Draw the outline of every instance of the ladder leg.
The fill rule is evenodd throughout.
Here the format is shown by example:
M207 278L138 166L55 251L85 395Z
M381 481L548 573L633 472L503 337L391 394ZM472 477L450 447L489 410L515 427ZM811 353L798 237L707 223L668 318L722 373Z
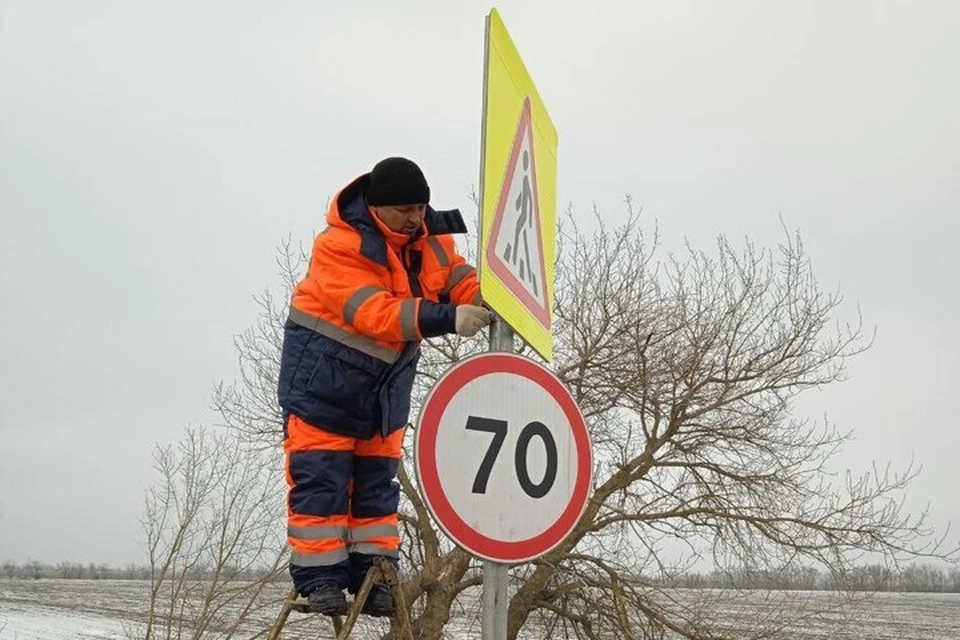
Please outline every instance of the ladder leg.
M393 621L397 623L399 636L402 640L413 640L412 630L405 598L400 581L399 577L394 566L387 561L378 558L375 562L379 567L383 578L384 583L388 585L394 597L395 609L395 613Z
M280 633L288 618L293 604L297 598L297 592L295 588L292 588L285 600L280 613L278 617L267 636L267 640L278 640Z
M380 581L381 577L381 570L376 566L368 571L360 588L356 595L352 604L350 610L341 630L338 631L337 640L346 640L353 628L361 612L374 583Z

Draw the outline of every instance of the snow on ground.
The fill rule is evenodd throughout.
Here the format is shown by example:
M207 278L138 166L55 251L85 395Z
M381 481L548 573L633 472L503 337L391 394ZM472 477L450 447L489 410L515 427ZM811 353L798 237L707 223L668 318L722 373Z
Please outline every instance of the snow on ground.
M960 640L960 594L907 594L885 593L852 597L830 592L729 592L713 590L674 590L669 594L677 601L696 606L697 610L728 627L731 637L749 637L751 627L781 621L780 637L798 640ZM135 637L135 625L145 611L148 583L140 581L35 580L0 580L0 640L124 640ZM467 640L481 637L479 597L466 599L458 605L444 633L445 640ZM282 636L287 640L317 640L334 636L331 622L320 616L292 614ZM287 586L279 583L271 596L275 606L264 608L240 637L248 637L269 627L275 619ZM385 620L362 617L352 635L360 640L376 640L388 628ZM542 640L548 634L531 622L520 635L521 640ZM203 636L216 640L215 632Z
M3 602L0 606L0 640L124 640L128 635L123 622L94 614L79 612L68 612L58 608L39 605Z
M142 613L146 583L134 581L104 580L36 580L0 580L0 640L122 640L131 637L132 624L137 614Z

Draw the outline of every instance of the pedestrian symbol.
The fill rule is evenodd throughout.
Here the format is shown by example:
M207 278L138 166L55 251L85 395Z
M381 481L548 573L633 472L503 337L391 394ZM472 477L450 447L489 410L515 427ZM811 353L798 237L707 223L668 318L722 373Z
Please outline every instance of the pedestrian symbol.
M547 330L551 327L542 236L542 225L538 198L530 100L526 98L524 102L509 161L507 165L493 224L491 240L486 247L486 257L492 270L511 292Z
M513 243L507 243L503 256L507 262L516 267L519 260L519 276L521 281L527 280L531 284L534 297L537 297L537 280L530 257L528 230L533 229L533 206L529 175L529 150L523 149L523 164L522 183L513 206L519 215L517 219ZM523 247L523 255L521 255L520 248L521 236Z

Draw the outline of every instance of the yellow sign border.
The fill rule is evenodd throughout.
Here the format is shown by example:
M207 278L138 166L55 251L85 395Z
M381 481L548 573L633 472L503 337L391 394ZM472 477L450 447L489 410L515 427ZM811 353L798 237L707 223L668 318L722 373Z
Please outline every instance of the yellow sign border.
M547 305L552 315L554 299L554 264L556 252L556 175L558 136L552 121L527 69L498 11L492 8L486 19L484 50L483 104L481 137L480 188L480 248L478 255L481 292L486 303L547 362L551 361L553 348L552 321L546 327L510 290L493 272L484 255L491 236L496 208L500 197L517 126L526 99L530 102L539 212L540 233L546 280Z

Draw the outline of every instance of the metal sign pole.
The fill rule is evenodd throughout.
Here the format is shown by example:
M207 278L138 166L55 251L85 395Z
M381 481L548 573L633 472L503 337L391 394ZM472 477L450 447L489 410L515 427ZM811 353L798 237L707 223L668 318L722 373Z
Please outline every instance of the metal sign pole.
M507 640L507 619L509 599L508 586L508 573L509 565L485 560L483 564L482 627L482 640ZM489 334L489 351L494 352L506 352L513 353L513 331L500 317L495 315Z
M508 565L484 560L483 567L483 595L482 640L507 640L508 586Z

